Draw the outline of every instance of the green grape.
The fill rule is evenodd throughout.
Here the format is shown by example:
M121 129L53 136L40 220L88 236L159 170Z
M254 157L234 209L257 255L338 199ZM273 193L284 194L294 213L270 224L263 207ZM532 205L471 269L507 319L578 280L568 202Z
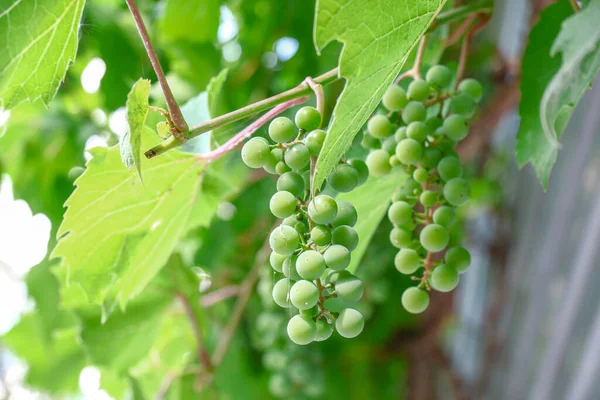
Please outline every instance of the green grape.
M401 226L406 224L412 220L413 214L413 209L411 205L406 202L402 201L394 201L391 205L388 210L388 217L390 221L396 226Z
M330 223L334 220L336 216L338 211L338 207L336 201L332 197L325 195L318 195L311 200L308 206L308 213L311 220L317 224L326 225Z
M292 392L293 386L292 382L283 374L274 374L269 378L269 382L268 387L269 387L269 391L273 396L281 398L289 396Z
M364 327L364 318L360 312L354 309L350 308L346 308L341 311L336 320L335 324L336 330L342 337L347 338L353 338L359 335L362 331Z
M363 138L360 144L364 147L368 149L378 149L381 147L381 143L378 139L367 133L363 135Z
M324 254L325 264L330 268L337 271L345 269L350 263L351 259L351 255L349 250L343 246L334 244L327 248Z
M358 184L358 174L355 168L347 164L338 164L331 173L327 179L328 184L335 190L342 193L352 191Z
M392 201L404 200L410 204L412 202L407 198L413 197L419 195L422 191L421 185L412 179L408 178L403 183L399 190L397 198L393 197Z
M394 137L390 136L382 141L381 149L387 152L390 156L395 154L395 150L397 143Z
M292 170L291 169L284 161L279 161L281 162L278 162L275 168L277 174L281 175Z
M274 270L281 273L282 271L282 267L283 263L287 257L288 256L278 254L274 252L273 251L270 255L270 264Z
M475 100L471 96L467 94L458 94L453 97L450 101L450 113L462 115L468 118L474 114L476 106Z
M318 252L314 250L308 250L301 253L298 257L296 264L296 269L299 275L304 279L311 280L319 279L324 272L326 268L325 262L323 256Z
M406 132L408 137L415 140L420 143L424 141L429 133L429 129L425 123L420 121L416 121L411 123L407 126L407 130Z
M427 127L429 132L434 132L443 125L443 119L439 117L435 116L426 119L425 124Z
M305 188L304 181L302 177L299 173L295 172L287 172L282 175L278 178L276 186L278 191L285 191L289 192L296 197L300 198L304 193Z
M434 223L442 226L446 228L450 227L454 224L456 217L455 212L453 208L448 206L440 206L433 214L433 219Z
M291 215L295 212L297 204L297 200L295 196L291 193L286 191L279 191L274 194L271 198L270 203L270 207L271 213L275 216L279 218L285 218Z
M387 110L391 111L400 111L408 102L405 90L397 84L392 84L385 92L382 99L382 103Z
M415 250L411 249L403 248L396 254L394 262L396 268L400 273L408 275L412 274L420 268L421 264L421 258Z
M445 133L451 140L455 141L459 141L463 139L467 136L469 130L465 119L462 115L458 115L454 114L445 119L443 127Z
M477 103L481 100L483 93L483 88L480 82L472 78L468 78L461 81L458 87L458 92L470 95Z
M299 310L299 312L301 315L311 317L311 318L315 316L319 313L319 310L317 305L316 305L311 308L304 310Z
M319 291L317 287L311 282L306 280L299 280L291 287L289 296L292 304L300 310L306 310L311 308L315 306L319 299Z
M270 153L270 148L268 142L264 138L254 137L245 143L243 147L241 152L241 156L243 161L248 167L253 168L260 168L264 166L268 161Z
M393 167L399 166L402 165L402 164L398 158L397 159L396 155L392 155L389 160L390 165Z
M281 351L268 349L264 354L262 359L264 367L270 370L276 370L274 371L282 370L285 368L288 362L288 358L286 354Z
M470 265L471 261L471 256L469 252L465 248L461 247L454 247L449 249L446 253L445 258L446 263L451 266L455 268L457 272L461 274L467 271Z
M457 207L463 205L469 200L470 196L470 187L468 183L465 179L461 178L455 178L450 180L444 185L443 192L444 198L452 205Z
M352 227L356 224L358 216L355 208L350 202L343 200L337 200L338 209L338 213L332 223L333 228L343 225L346 225Z
M460 160L456 157L450 156L446 156L439 162L437 167L440 178L444 181L448 181L452 179L457 178L462 176L462 168Z
M292 286L292 282L289 278L284 278L277 281L273 287L272 294L273 299L276 304L283 308L287 308L290 307L289 298L289 292Z
M353 138L351 147L356 147L360 146L362 141L364 138L364 132L362 131L358 131Z
M421 183L426 183L429 177L429 174L427 170L423 168L417 168L413 173L413 178L416 182Z
M289 256L295 251L299 244L299 236L297 232L294 228L288 226L280 225L271 232L269 240L270 246L272 250L279 254Z
M315 341L323 341L327 339L332 336L333 330L333 325L328 323L325 319L320 319L316 321L316 330Z
M445 66L441 65L435 65L430 68L427 72L426 77L426 81L431 85L436 88L447 88L452 80L452 74L449 68Z
M402 113L402 119L405 124L409 124L415 121L425 121L427 114L426 110L423 104L416 101L412 101L407 104Z
M290 226L294 228L299 221L297 217L297 215L290 215L282 220L282 225Z
M436 192L431 190L425 190L420 196L420 201L423 206L428 208L434 206L437 202L438 198Z
M306 171L301 173L302 179L303 177L304 185L305 189L308 190L310 189L310 184L311 186L310 179L310 170L308 170Z
M321 225L316 225L311 231L311 240L318 246L325 246L331 243L331 230L327 226Z
M359 240L358 233L351 226L342 225L337 227L332 230L332 243L335 245L341 245L348 249L349 251L353 251L358 245Z
M347 161L348 164L355 168L358 178L358 184L359 186L364 184L367 180L369 175L369 170L366 163L363 161L359 159L352 159Z
M296 267L297 259L298 258L295 254L285 259L282 265L282 272L284 276L292 280L297 281L295 280L300 280L301 278L297 271Z
M359 301L363 294L364 290L363 284L361 280L357 277L353 275L346 271L341 271L340 275L335 282L335 291L341 300L346 303L355 303Z
M428 147L424 149L423 156L420 163L423 168L431 169L435 168L441 159L442 155L441 151L437 148L433 147Z
M326 300L324 304L325 308L326 309L332 312L340 312L345 306L344 302L341 299L337 298L330 298Z
M384 150L375 150L370 152L366 159L366 163L369 169L369 173L376 177L380 177L388 174L391 170L391 166L389 162L390 155Z
M282 160L283 156L283 152L280 148L275 148L271 150L269 155L267 161L263 167L268 174L275 174L277 173L276 168L277 164Z
M367 128L369 133L376 138L384 138L392 134L392 126L389 120L384 115L378 114L373 116L372 116L368 122Z
M404 248L412 246L412 233L406 229L397 227L394 227L390 233L390 241L393 246L397 248Z
M457 287L459 281L459 277L458 273L454 267L450 265L444 264L436 266L431 276L431 286L436 290L442 292L447 292L451 291Z
M299 221L294 227L299 234L309 233L309 226L306 222L302 221Z
M411 82L408 87L407 94L408 98L412 100L419 101L425 101L429 96L430 89L428 84L425 80L416 79Z
M306 146L301 143L297 143L286 149L284 156L285 163L293 170L298 171L309 165L310 158L310 154Z
M448 245L449 239L449 235L447 231L443 226L436 224L429 224L423 228L420 234L420 243L427 251L432 252L438 252L444 249Z
M394 138L397 143L408 137L407 134L407 128L406 126L402 126L398 128L394 134Z
M428 306L430 301L429 296L427 292L416 287L408 287L402 295L401 301L403 306L408 312L413 314L417 314L421 313L426 310Z
M422 157L423 153L423 147L416 140L408 138L403 140L397 144L396 151L396 157L404 164L409 165L417 163Z
M305 345L310 343L314 340L316 333L316 325L311 318L299 315L295 315L289 320L287 327L287 332L290 339L295 343L299 345Z
M289 118L283 117L277 117L270 123L268 129L268 133L272 140L277 143L285 143L293 140L296 136L296 128L293 123Z
M304 140L304 143L309 151L310 155L314 156L318 156L321 150L326 137L326 131L318 129L309 133Z
M295 122L297 127L304 130L308 132L312 131L316 129L320 126L321 122L321 116L319 112L316 108L308 106L304 106L298 111L295 116Z

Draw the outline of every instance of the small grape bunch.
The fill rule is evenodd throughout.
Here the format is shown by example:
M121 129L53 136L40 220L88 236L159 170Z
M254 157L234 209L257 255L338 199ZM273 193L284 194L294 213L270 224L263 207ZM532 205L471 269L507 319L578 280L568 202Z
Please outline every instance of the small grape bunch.
M345 269L350 265L351 253L358 245L359 238L354 226L357 221L357 212L352 204L311 189L310 164L319 156L327 132L319 129L322 117L314 107L303 107L296 114L294 123L286 117L278 117L271 122L268 129L269 136L276 144L271 144L264 138L252 138L242 147L242 159L251 168L264 168L267 172L279 174L276 193L272 196L269 206L273 215L284 221L270 233L269 241L272 251L270 262L272 267L281 277L274 285L272 295L275 303L282 307L291 309L293 314L287 325L287 334L294 343L302 345L329 338L335 329L342 337L352 338L360 334L364 326L363 315L351 306L360 299L363 293L362 281ZM328 177L327 183L335 192L347 192L364 183L368 177L368 168L363 161L357 159L341 161ZM337 299L345 306L340 311L331 311L327 306L330 299Z
M482 85L474 79L465 79L459 83L456 90L449 89L453 80L452 72L446 66L438 65L429 68L425 80L417 79L411 81L406 90L396 83L388 88L382 99L382 104L388 111L388 115L376 114L370 118L362 144L371 150L366 161L370 173L375 176L383 176L395 168L401 168L409 175L395 194L387 214L394 227L390 234L390 242L399 250L393 262L400 273L410 275L422 271L421 276L412 278L420 282L417 286L408 288L402 295L402 303L406 310L412 313L420 313L426 310L429 304L429 292L431 288L443 292L449 292L457 286L460 274L465 272L470 264L470 253L462 247L448 247L450 242L449 230L456 221L455 208L464 204L470 199L470 186L462 176L463 170L459 157L452 149L469 134L469 123L482 96ZM444 259L440 260L433 255L447 250Z

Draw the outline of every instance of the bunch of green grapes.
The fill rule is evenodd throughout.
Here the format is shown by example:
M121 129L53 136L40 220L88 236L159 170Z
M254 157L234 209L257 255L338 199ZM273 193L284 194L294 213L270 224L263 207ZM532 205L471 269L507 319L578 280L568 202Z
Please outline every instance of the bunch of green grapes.
M469 123L482 96L482 85L474 79L465 79L458 84L456 90L450 89L454 81L452 72L445 66L437 65L429 69L424 80L416 79L411 81L406 89L394 83L384 94L382 104L390 112L386 115L378 114L371 117L362 144L371 150L366 161L371 175L381 176L390 172L392 168L402 168L409 176L395 194L387 215L394 226L390 234L390 241L399 250L395 258L395 267L403 274L412 275L419 272L420 276L412 276L420 283L415 287L410 287L403 293L402 304L410 313L421 313L429 306L429 289L445 292L453 290L459 282L459 275L467 270L470 264L470 253L462 247L447 248L450 242L449 230L456 221L455 208L467 203L470 196L470 184L462 177L463 169L457 153L453 151L458 142L464 139L469 133ZM439 259L442 254L435 255L446 250L445 258Z
M317 128L321 125L321 115L314 107L303 107L296 113L295 124L288 118L278 117L271 122L268 129L269 136L274 143L258 137L250 139L242 148L242 159L251 168L264 168L267 172L279 174L277 182L277 191L270 200L270 209L273 215L284 221L270 233L269 241L272 251L270 264L280 278L273 287L272 296L277 305L289 309L290 320L287 325L288 336L294 343L302 345L329 338L335 329L342 337L353 338L360 334L364 326L363 315L351 306L363 296L363 286L362 281L345 269L350 265L351 253L358 245L358 234L354 228L358 215L353 205L345 201L337 201L332 197L311 189L310 164L314 163L320 152L327 133ZM328 178L327 185L336 192L347 192L364 183L368 177L368 168L362 160L341 161ZM336 304L343 303L344 307L335 311L329 308L330 300L338 300Z

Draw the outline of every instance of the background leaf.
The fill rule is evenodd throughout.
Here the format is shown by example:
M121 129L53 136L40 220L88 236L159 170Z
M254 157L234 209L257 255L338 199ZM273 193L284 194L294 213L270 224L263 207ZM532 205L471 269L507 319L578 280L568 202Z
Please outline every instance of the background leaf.
M159 21L160 36L165 42L169 42L178 40L190 42L200 42L211 41L216 39L217 30L219 21L219 1L215 0L167 0L164 15Z
M128 131L121 137L120 144L120 152L123 163L129 171L133 167L135 167L140 178L142 181L141 164L141 136L144 129L149 105L148 100L151 86L149 80L140 78L134 85L127 97L126 105L127 111Z

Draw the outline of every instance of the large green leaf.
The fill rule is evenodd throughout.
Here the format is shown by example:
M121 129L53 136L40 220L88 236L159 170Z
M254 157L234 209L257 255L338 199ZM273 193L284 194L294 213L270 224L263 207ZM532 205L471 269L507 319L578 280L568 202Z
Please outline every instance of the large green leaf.
M219 0L167 0L164 15L159 21L159 27L161 34L161 38L166 42L170 42L178 40L193 42L200 42L211 41L216 39L217 30L219 22Z
M140 178L142 181L141 164L141 137L145 127L145 123L149 108L148 100L150 91L150 81L142 78L140 78L134 85L128 95L126 104L127 110L128 131L120 138L120 152L123 163L129 171L133 167L135 167Z
M315 28L315 43L318 49L323 49L330 41L337 40L343 42L344 46L339 62L340 74L347 82L334 111L333 118L321 153L317 162L314 180L315 187L319 187L350 146L353 138L377 106L385 91L399 73L410 52L427 29L444 4L445 0L380 0L375 7L370 0L319 0L316 7Z
M78 29L85 0L40 0L36 1L2 0L0 4L0 62L0 107L9 109L26 100L32 101L41 98L46 105L54 96L70 64L75 58L78 42Z

